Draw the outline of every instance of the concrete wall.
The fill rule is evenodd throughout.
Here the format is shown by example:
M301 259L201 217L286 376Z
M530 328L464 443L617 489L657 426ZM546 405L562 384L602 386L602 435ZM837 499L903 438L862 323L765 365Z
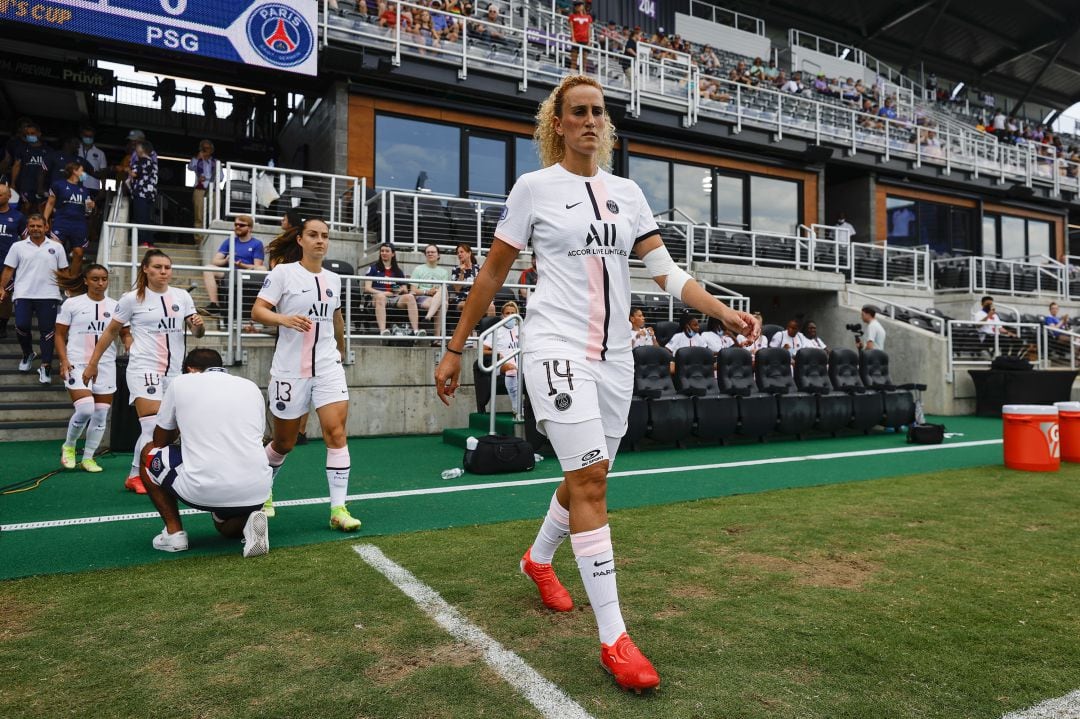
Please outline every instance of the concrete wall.
M767 61L771 56L771 43L768 37L745 31L682 13L675 13L675 32L685 38L699 44L722 48L726 51L751 58L760 57Z
M322 98L322 102L305 124L299 116L294 116L279 136L282 166L294 169L321 171L344 175L347 169L348 96L344 83L335 83ZM294 159L303 156L305 145L307 158L306 162L299 162Z

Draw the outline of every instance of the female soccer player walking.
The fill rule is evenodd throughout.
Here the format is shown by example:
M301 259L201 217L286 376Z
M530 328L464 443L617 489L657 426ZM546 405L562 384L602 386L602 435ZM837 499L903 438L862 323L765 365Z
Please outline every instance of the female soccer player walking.
M116 386L115 346L111 344L100 358L98 375L90 385L83 384L83 371L106 327L116 313L118 302L106 295L109 282L109 272L103 265L87 264L79 274L70 277L65 273L57 273L57 283L60 289L69 295L60 308L55 328L55 347L59 359L61 376L74 406L74 413L69 422L66 438L62 446L61 465L68 469L76 468L76 442L85 429L86 439L80 466L85 471L95 473L103 471L93 457L103 437ZM131 343L130 331L123 327L120 337L127 349Z
M523 330L523 373L540 430L549 438L565 474L536 538L521 560L521 570L536 582L545 606L558 611L569 611L574 603L551 569L551 560L558 547L568 535L599 628L601 664L622 688L640 690L658 687L660 676L627 635L618 599L613 551L606 510L606 477L626 427L633 382L633 360L631 351L629 253L640 257L659 286L691 307L718 318L729 328L755 338L761 328L750 315L732 310L713 297L672 261L642 192L634 182L601 169L609 164L615 135L599 83L585 76L568 76L540 106L535 134L543 169L520 177L509 195L491 249L470 294L458 325L435 372L436 390L445 403L458 387L461 355L466 339L505 279L517 255L531 239L540 272Z
M270 244L266 254L272 270L266 278L252 310L252 321L280 328L272 363L268 397L274 436L266 448L267 457L275 475L296 443L302 420L312 406L318 414L327 450L325 467L330 496L330 528L347 532L358 530L362 522L350 515L346 506L350 468L350 457L346 439L348 389L342 362L344 347L344 325L341 309L341 281L338 275L321 267L329 246L329 228L321 219L309 218L302 223L298 233L285 232ZM273 506L269 501L263 510L273 517Z
M126 376L130 399L139 417L141 433L136 443L131 470L125 484L125 488L140 494L146 494L139 472L139 458L142 447L152 440L159 405L172 379L180 375L185 351L185 327L190 327L193 336L200 339L205 333L205 326L188 292L170 287L172 267L170 256L159 250L151 249L145 253L139 268L134 289L122 296L110 321L101 335L82 373L83 383L89 387L99 375L99 363L125 325L129 323L132 339Z

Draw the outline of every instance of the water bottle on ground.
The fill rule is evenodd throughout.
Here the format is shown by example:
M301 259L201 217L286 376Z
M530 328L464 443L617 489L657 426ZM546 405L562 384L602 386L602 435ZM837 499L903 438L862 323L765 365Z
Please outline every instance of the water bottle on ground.
M452 468L444 470L441 474L441 478L444 480L450 480L458 478L464 474L464 470L461 468Z

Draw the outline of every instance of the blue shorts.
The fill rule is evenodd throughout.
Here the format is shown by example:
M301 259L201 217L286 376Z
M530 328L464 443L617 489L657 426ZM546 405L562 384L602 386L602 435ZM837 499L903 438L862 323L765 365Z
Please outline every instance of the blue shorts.
M180 495L173 486L177 478L177 470L183 464L181 445L169 445L165 447L151 449L146 458L145 469L150 480L172 497L195 509L210 512L219 520L248 515L255 511L262 509L262 504L246 507L210 507L192 502Z
M78 248L85 249L89 244L89 239L87 227L78 228L60 227L54 227L53 233L60 241L68 252Z

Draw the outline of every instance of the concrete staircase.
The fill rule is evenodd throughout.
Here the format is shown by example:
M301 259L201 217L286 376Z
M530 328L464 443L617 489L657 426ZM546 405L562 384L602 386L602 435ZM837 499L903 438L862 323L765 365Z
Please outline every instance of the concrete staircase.
M55 440L62 443L72 411L72 405L58 375L57 363L54 358L52 384L46 385L39 384L37 370L38 362L34 361L34 372L24 373L18 372L17 365L21 358L21 351L15 338L13 326L9 326L9 337L0 341L0 442L35 440Z

